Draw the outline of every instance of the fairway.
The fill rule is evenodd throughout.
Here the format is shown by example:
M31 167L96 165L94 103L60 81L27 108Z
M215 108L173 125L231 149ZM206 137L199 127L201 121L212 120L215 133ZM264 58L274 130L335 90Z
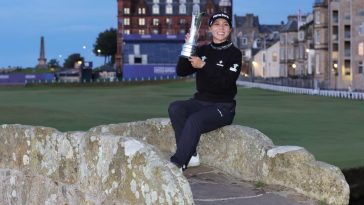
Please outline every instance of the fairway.
M91 86L66 86L8 87L0 87L0 124L18 124L47 126L56 128L62 131L85 130L98 125L143 120L150 118L168 117L167 110L168 106L171 101L190 98L195 91L194 80L185 81L133 84L122 84ZM239 87L237 98L237 112L234 124L244 125L258 129L271 138L276 145L296 145L304 147L316 156L317 160L324 161L345 168L364 166L364 102L315 96L298 95Z

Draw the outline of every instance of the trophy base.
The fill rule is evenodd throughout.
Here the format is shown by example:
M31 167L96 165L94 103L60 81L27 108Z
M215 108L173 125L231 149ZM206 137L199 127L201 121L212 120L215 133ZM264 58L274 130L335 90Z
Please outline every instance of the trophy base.
M182 48L181 55L179 56L183 57L188 58L194 55L195 54L196 46L195 46L191 44L184 44Z

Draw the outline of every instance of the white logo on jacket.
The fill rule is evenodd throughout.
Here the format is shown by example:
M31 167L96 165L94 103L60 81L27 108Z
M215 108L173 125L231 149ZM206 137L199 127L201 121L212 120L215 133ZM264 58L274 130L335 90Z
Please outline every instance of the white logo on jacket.
M237 72L237 68L239 65L238 64L234 64L233 67L230 67L230 70L234 72Z
M207 57L206 56L202 56L201 59L203 62L206 62Z
M222 67L224 66L223 63L223 61L221 60L215 65Z

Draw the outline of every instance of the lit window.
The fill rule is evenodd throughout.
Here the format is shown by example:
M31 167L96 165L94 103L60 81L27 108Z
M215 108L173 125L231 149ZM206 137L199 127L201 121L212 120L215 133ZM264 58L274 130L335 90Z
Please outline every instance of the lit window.
M159 19L153 19L153 25L155 26L159 25Z
M145 19L143 18L139 18L139 25L144 26L145 24Z
M130 19L129 18L125 18L124 21L124 25L130 25Z
M125 29L127 30L124 30L124 34L130 34L130 30L129 29Z
M364 42L362 42L358 44L358 55L359 55L363 56L364 54Z
M140 35L144 35L145 33L146 32L142 29L140 29L139 32Z
M153 0L153 3L159 3L159 0Z
M171 25L172 23L172 19L170 18L166 18L166 23L167 25Z
M138 8L138 14L145 14L145 8Z
M124 14L130 14L130 8L124 8Z
M166 3L173 3L173 0L166 0Z
M277 52L273 52L272 55L272 60L273 62L277 62L278 60L278 56Z

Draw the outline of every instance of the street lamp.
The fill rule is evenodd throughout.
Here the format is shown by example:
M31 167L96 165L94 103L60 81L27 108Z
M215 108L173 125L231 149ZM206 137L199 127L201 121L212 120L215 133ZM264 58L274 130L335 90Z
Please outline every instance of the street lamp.
M97 51L99 57L101 53L101 50L99 49Z
M335 61L335 63L333 63L333 70L336 77L338 74L338 65Z

